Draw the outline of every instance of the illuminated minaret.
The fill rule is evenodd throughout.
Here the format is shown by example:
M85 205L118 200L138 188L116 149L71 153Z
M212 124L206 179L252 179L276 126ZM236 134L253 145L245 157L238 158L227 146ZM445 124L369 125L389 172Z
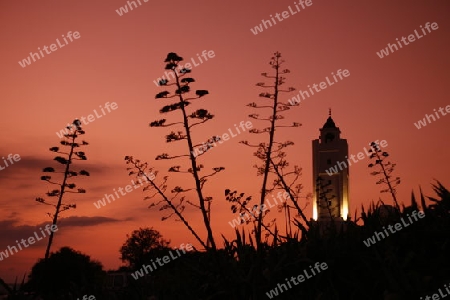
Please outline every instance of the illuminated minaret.
M330 216L334 219L341 219L346 220L349 212L349 167L347 159L348 155L348 147L347 140L339 138L341 131L335 124L331 116L331 109L330 109L328 118L324 125L320 130L320 138L312 141L313 153L313 219L321 221L330 220ZM325 191L326 198L318 199L320 191ZM333 170L338 172L329 172Z

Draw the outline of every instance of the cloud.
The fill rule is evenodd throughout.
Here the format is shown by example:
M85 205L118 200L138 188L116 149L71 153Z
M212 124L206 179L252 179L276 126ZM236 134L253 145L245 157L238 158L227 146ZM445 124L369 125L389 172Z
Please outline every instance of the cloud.
M0 180L2 180L6 186L11 188L25 185L29 187L34 183L40 183L39 177L45 174L41 171L46 167L53 167L57 169L63 166L52 159L59 154L54 153L55 155L50 154L44 157L22 156L20 160L0 171ZM85 169L92 174L99 175L110 172L109 165L91 164L82 162L84 163L74 164L74 170L78 170ZM4 162L0 158L0 165L4 168ZM5 153L0 150L0 153ZM9 180L9 183L4 182ZM13 183L13 186L9 185Z
M26 239L29 237L34 235L34 232L40 232L40 228L44 228L46 224L51 224L50 220L36 225L17 225L20 223L20 219L15 216L11 215L11 219L0 221L0 235L2 238L0 241L0 251L10 245L15 245L16 240ZM101 224L110 223L126 222L134 220L133 218L129 218L122 220L113 218L98 216L70 216L72 217L62 218L58 221L58 229L64 227L66 228L71 227L81 227L96 226ZM44 247L46 243L36 243L37 246Z
M129 218L122 220L117 219L113 218L98 216L89 217L87 216L70 216L72 217L61 218L58 223L59 228L60 227L78 227L95 226L106 223L114 223L119 222L132 221L133 219L134 218Z
M0 235L2 238L0 241L0 250L4 249L9 245L16 245L16 240L27 239L35 234L33 232L40 232L39 227L49 223L49 222L34 226L30 225L17 225L20 221L18 218L8 219L9 220L0 221ZM39 247L44 247L46 243L36 243L35 245Z

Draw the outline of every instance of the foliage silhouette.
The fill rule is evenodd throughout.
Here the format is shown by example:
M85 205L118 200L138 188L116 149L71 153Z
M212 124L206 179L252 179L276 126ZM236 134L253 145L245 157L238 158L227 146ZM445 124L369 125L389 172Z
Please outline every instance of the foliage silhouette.
M159 257L158 255L170 249L169 245L171 241L166 241L158 231L151 228L139 228L138 230L134 230L131 235L127 235L127 239L120 249L121 256L121 260L128 263L129 266L134 269L140 268L144 263L149 262L151 258Z
M164 183L157 190L157 194L161 195L168 204L161 207L162 210L168 209L172 209L176 216L180 217L185 207L184 202L201 211L202 218L207 234L207 243L203 242L194 231L190 228L191 231L205 248L210 248L216 251L216 246L210 220L211 206L213 197L204 195L203 189L204 185L210 177L224 170L223 166L213 168L211 173L204 175L200 175L204 166L198 163L198 157L206 153L209 146L205 150L205 143L202 144L203 151L199 151L196 147L200 147L201 143L194 143L192 128L213 119L214 116L205 109L198 109L189 113L186 107L192 103L208 94L208 90L195 90L195 96L190 95L191 89L190 83L196 82L194 78L186 77L192 70L180 67L179 65L184 59L171 51L167 56L164 62L166 63L165 69L170 71L174 79L173 83L165 79L159 82L160 86L175 86L175 93L173 94L166 90L158 93L155 97L157 99L167 99L176 98L177 102L165 105L158 111L162 114L169 113L175 111L181 111L182 117L182 121L166 124L166 119L155 120L150 123L150 127L168 127L181 125L184 130L172 131L166 136L166 143L179 142L177 141L186 140L189 154L182 154L171 156L167 153L163 153L154 158L157 160L166 160L184 157L189 157L191 167L185 170L179 165L173 166L169 168L169 172L180 173L188 173L193 177L195 187L186 189L181 187L176 187L171 191L177 195L171 200L164 194L166 187L165 183L167 179L164 179ZM199 204L194 203L181 196L179 205L174 205L173 200L178 194L185 193L192 190L196 192ZM188 225L187 221L183 221L185 225ZM181 74L178 74L177 69L178 68ZM214 141L219 137L213 137Z
M45 299L51 300L70 299L75 299L84 295L97 295L101 293L101 289L105 273L100 262L93 260L88 256L69 247L62 247L59 251L52 253L47 260L40 259L33 267L27 283L27 288L37 293ZM39 280L46 277L45 281Z
M158 172L153 169L154 168L148 166L148 163L143 163L131 156L125 156L126 164L133 166L127 168L131 177L133 175L137 177L144 176L148 184L143 189L143 191L149 191L154 193L150 196L146 196L144 200L152 199L157 195L161 196L163 200L151 203L148 208L160 206L160 210L170 209L173 211L170 215L161 217L163 221L169 218L173 215L177 216L202 246L206 249L207 247L206 243L204 242L182 214L185 207L183 203L185 201L185 197L181 197L178 204L175 201L181 192L181 188L177 187L172 190L173 196L169 198L166 194L168 176L164 176L163 183L157 184L154 179L150 178L149 173L152 173L156 179Z
M268 134L268 142L262 142L258 144L252 144L247 141L240 141L243 144L257 149L254 155L263 162L262 165L257 165L253 166L257 169L257 174L263 176L259 202L259 207L263 206L267 195L277 189L285 190L301 218L308 225L308 221L297 203L299 199L299 194L302 188L301 183L292 187L301 174L301 170L298 166L294 166L294 171L285 173L285 169L289 166L284 149L289 146L293 145L293 141L277 142L275 134L277 128L292 127L301 127L300 123L294 122L290 125L279 124L285 117L280 113L290 109L292 105L279 99L281 93L295 91L293 87L284 90L280 87L285 83L285 78L281 75L290 73L290 70L280 68L284 61L281 57L281 53L276 52L269 63L274 70L274 75L269 75L265 73L260 74L264 77L274 81L272 85L268 85L263 82L258 83L255 85L265 88L273 89L272 93L266 92L260 93L260 97L271 102L268 104L258 104L254 102L248 104L247 106L257 109L268 109L271 113L266 117L262 117L258 114L250 114L249 117L258 120L268 122L269 126L262 129L251 129L250 132L254 134ZM261 238L263 225L263 220L264 214L259 214L257 218L257 224L255 234L255 239L258 248L261 244ZM271 188L268 182L270 173L276 174ZM290 175L294 175L294 180L289 185L286 181ZM306 233L306 228L298 221L304 233ZM285 206L286 210L289 207Z
M384 162L389 155L387 152L381 150L378 144L374 142L370 143L371 148L368 152L372 153L369 158L374 160L374 163L370 163L367 167L372 168L378 165L381 169L378 171L374 171L370 174L374 176L381 175L383 178L376 182L376 184L385 184L389 187L387 189L381 190L381 193L389 192L393 199L396 209L399 210L400 208L396 196L396 191L395 187L401 182L399 177L392 179L391 173L393 172L396 165L391 163L390 161Z
M76 208L76 204L64 204L62 201L65 193L86 193L86 190L79 188L75 190L76 186L74 183L69 183L68 180L73 177L79 176L88 176L91 174L84 170L78 172L71 169L72 160L87 160L85 153L82 151L75 151L75 149L89 144L83 140L81 144L75 141L79 136L85 134L81 127L81 123L78 119L73 121L73 126L67 126L68 132L64 135L64 139L60 141L61 145L69 147L69 152L60 151L59 147L51 147L49 151L64 155L67 157L57 156L53 159L64 166L64 170L61 172L56 172L53 167L47 167L43 169L43 172L48 173L59 173L63 176L61 184L53 180L51 176L47 175L41 176L41 180L46 181L50 184L59 186L59 188L46 193L48 197L57 197L58 199L56 204L47 202L44 198L38 197L35 200L40 203L52 206L55 208L55 213L47 213L52 219L52 225L57 225L59 214L64 211L72 208ZM54 236L54 231L51 231L48 242L45 254L45 260L49 258L50 251Z

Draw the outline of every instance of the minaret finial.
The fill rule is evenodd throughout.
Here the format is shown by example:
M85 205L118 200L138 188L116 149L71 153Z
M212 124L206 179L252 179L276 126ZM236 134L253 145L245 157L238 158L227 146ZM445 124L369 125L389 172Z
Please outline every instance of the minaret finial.
M329 117L331 117L331 108L329 108Z

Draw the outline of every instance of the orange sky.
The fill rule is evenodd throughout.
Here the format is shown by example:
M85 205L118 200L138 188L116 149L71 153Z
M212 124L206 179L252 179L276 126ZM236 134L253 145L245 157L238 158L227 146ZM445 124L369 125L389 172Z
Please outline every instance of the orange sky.
M148 1L121 16L116 12L127 1L0 1L1 72L0 157L19 153L21 160L0 171L1 207L0 252L17 239L28 238L36 228L51 220L46 216L47 207L33 201L37 197L42 197L51 187L39 179L43 167L56 165L48 148L59 145L59 138L54 134L75 118L88 115L108 102L116 102L118 107L84 127L89 145L84 150L89 160L74 165L91 172L91 178L77 178L74 183L87 190L86 194L67 197L77 203L77 209L65 212L52 249L70 246L101 261L107 269L120 267L119 248L131 231L140 227L153 226L176 246L182 243L198 244L181 224L172 220L161 222L162 212L147 209L149 202L143 202L144 193L137 190L98 210L92 204L104 195L130 183L124 160L126 154L151 162L164 175L169 166L183 162L153 161L161 152L186 153L186 146L183 142L167 145L164 136L170 129L148 127L149 122L162 118L158 111L169 100L155 100L154 95L162 90L152 82L164 74L164 60L168 52L176 52L188 62L204 51L214 51L215 56L192 70L193 89L208 89L210 94L195 104L195 108L207 108L216 117L193 132L198 143L214 135L221 135L240 122L252 121L255 128L267 126L247 117L255 110L245 106L248 102L259 101L258 94L263 91L254 84L263 80L260 72L269 72L269 59L276 50L281 52L291 73L287 75L287 85L304 90L340 69L350 71L349 76L313 96L285 114L286 122L300 122L304 126L277 131L279 141L292 140L295 144L289 151L289 162L303 167L304 194L312 192L311 141L317 137L331 106L334 120L349 144L350 154L357 154L373 140L387 140L386 150L397 165L395 174L403 180L398 189L399 199L409 205L410 193L421 185L427 195L432 195L430 184L435 177L448 187L448 133L450 117L446 115L419 130L413 124L436 109L450 105L447 95L450 45L450 4L445 1L312 1L312 5L256 35L249 31L271 16L294 7L294 1L251 0L247 1ZM200 160L208 168L222 166L227 169L208 182L205 192L215 197L212 209L212 222L217 244L222 245L220 234L231 237L233 232L228 222L234 217L222 192L228 187L257 197L261 181L252 167L257 161L251 149L238 143L244 139L258 143L264 137L244 133L220 145ZM376 178L370 177L367 159L353 165L350 170L350 213L380 196ZM44 255L46 241L41 241L0 262L0 277L10 281L28 271L36 260ZM439 28L382 59L375 54L397 38L413 34L428 22L436 22ZM58 38L64 46L23 68L18 64L32 52L55 43ZM170 176L170 186L192 187L192 179L181 174ZM185 213L190 222L205 236L198 212L190 208ZM80 37L64 45L63 38L69 31L78 32ZM169 120L179 120L179 113L170 113ZM285 101L298 93L283 94ZM312 207L310 203L305 214L310 218ZM392 201L386 194L382 194L383 200Z

